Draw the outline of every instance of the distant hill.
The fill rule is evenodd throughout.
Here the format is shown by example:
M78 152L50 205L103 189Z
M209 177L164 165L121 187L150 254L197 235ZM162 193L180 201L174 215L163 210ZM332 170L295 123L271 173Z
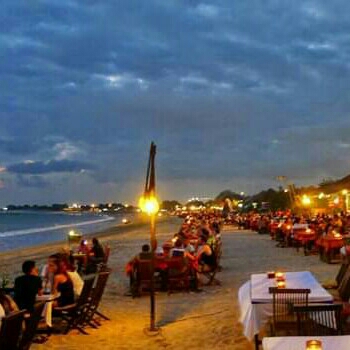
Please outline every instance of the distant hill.
M223 201L227 198L231 199L232 200L240 200L242 199L242 195L239 194L230 190L225 190L221 192L216 196L215 201Z
M325 194L339 192L345 189L349 190L350 192L350 175L348 175L338 180L326 180L322 182L317 186L315 186L304 188L299 188L298 192L304 191L310 193L322 192L327 193Z

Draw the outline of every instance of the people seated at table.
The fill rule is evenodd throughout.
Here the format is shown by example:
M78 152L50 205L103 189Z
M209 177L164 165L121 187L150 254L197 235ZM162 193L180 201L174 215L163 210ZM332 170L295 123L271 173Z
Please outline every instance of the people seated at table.
M60 254L56 253L49 256L47 262L43 267L40 275L43 281L44 294L45 293L50 293L53 287L54 281L54 275L56 271L56 263L59 259L60 258Z
M90 256L90 260L91 260L97 263L97 262L101 262L104 260L105 256L105 252L103 247L100 243L97 238L93 238L92 241L92 247L90 252L92 253L92 256Z
M75 262L71 260L71 255L65 254L64 253L61 257L61 261L62 259L66 265L67 269L67 273L73 284L74 295L77 297L80 295L83 288L84 281L83 280L75 268L74 263Z
M88 255L88 259L86 265L86 271L85 271L87 274L96 272L99 264L105 261L105 251L103 247L97 238L93 238L92 241L92 246L90 250Z
M54 302L54 307L61 307L73 304L75 300L74 295L74 288L73 283L68 273L68 265L65 259L60 259L55 262L56 264L56 270L54 278L53 293L59 293L59 298Z
M22 265L22 271L24 275L20 276L15 279L14 290L14 298L16 303L20 309L25 309L31 312L34 310L34 305L36 300L36 296L43 293L42 281L38 274L38 270L36 266L35 261L27 260Z
M183 242L182 239L178 238L177 238L174 244L174 246L170 251L169 255L171 256L169 257L184 257L185 254L185 250L183 246Z
M207 245L207 239L203 236L201 236L199 245L197 253L198 269L200 271L211 271L216 265L216 261L214 253L212 249L208 243Z
M90 251L89 244L88 246L88 241L84 239L80 242L77 252L80 254L84 254L89 255Z

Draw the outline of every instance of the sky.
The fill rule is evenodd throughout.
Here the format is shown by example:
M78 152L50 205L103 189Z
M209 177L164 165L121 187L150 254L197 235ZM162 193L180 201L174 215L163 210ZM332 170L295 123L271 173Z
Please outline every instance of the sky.
M136 202L143 188L150 141L157 143L157 189L161 199L176 199L183 201L193 196L213 197L226 188L251 194L269 187L278 187L276 176L285 175L292 184L317 184L324 178L340 178L350 173L350 88L350 2L343 0L259 0L219 0L206 2L191 0L79 0L2 0L0 16L0 200L0 205L29 203L80 202Z

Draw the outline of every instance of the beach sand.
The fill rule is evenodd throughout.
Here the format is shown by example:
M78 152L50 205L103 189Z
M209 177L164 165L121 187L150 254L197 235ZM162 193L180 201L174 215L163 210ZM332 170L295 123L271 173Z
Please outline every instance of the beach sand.
M233 228L225 228L222 236L223 242L222 271L217 275L223 286L203 287L203 293L185 293L180 292L169 295L165 293L157 293L156 298L157 323L161 328L160 334L153 336L147 335L145 330L149 324L149 296L133 299L124 295L128 286L128 281L124 271L125 264L133 256L138 253L142 244L149 240L149 232L146 226L140 226L123 233L113 234L113 229L103 235L100 241L111 244L110 266L113 270L100 310L110 317L112 321L105 321L99 329L88 329L89 337L72 332L68 335L54 335L43 345L33 344L32 350L51 349L82 350L143 349L209 349L234 350L253 349L253 344L246 340L242 332L242 328L238 321L239 317L239 309L237 299L237 289L255 273L281 269L291 271L300 271L309 270L321 281L334 278L339 266L326 264L320 261L317 256L304 256L301 250L298 254L293 248L277 248L267 235L262 235L249 231L239 231ZM10 271L18 271L21 263L25 258L34 258L40 262L58 248L57 244L46 247L34 248L0 255L2 268L6 267ZM174 218L158 223L157 237L160 244L170 237L178 230L181 220Z

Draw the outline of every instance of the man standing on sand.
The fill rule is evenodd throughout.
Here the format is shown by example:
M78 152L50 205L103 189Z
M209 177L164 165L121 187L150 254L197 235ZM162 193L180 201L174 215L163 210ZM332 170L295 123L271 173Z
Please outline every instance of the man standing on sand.
M20 310L25 309L32 313L34 307L36 296L42 294L42 281L38 274L38 270L35 265L35 261L28 260L23 263L22 268L24 275L16 278L15 281L14 294L14 298Z

